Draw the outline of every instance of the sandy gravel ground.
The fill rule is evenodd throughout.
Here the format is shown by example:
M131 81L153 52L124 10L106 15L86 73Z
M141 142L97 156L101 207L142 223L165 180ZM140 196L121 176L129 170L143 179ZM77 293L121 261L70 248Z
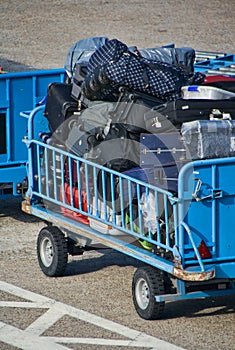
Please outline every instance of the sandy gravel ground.
M122 1L118 0L53 0L49 1L43 0L29 0L23 1L1 0L0 5L0 27L1 31L0 50L0 64L7 70L19 70L33 68L55 68L63 66L68 49L75 42L86 37L101 36L106 36L124 41L129 45L136 45L140 48L159 46L173 42L178 46L191 46L198 50L220 51L227 52L235 52L234 36L235 28L234 16L235 10L235 0L212 0L208 1L198 0L126 0Z

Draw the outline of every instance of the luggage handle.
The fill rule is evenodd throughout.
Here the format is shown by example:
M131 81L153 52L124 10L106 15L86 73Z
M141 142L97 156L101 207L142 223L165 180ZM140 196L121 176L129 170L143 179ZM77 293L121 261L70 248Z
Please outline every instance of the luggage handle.
M185 153L186 151L186 149L182 148L183 149L179 149L174 147L170 149L163 149L159 147L160 148L155 149L151 149L151 150L147 148L144 148L142 151L143 154L151 153L155 153L159 154L164 153L170 153L175 154L177 152L181 152Z

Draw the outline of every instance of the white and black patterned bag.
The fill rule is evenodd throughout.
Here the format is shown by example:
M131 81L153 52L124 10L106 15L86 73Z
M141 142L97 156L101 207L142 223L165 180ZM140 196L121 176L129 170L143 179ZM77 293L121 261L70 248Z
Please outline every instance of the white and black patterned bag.
M143 92L156 97L167 101L177 99L180 95L180 90L182 86L198 83L203 80L205 75L189 73L184 69L165 62L150 60L141 56L137 53L131 52L126 45L116 39L107 41L107 43L94 52L89 61L88 70L88 74L84 81L82 88L84 95L91 100L115 100L119 87L122 86L127 87L136 91Z

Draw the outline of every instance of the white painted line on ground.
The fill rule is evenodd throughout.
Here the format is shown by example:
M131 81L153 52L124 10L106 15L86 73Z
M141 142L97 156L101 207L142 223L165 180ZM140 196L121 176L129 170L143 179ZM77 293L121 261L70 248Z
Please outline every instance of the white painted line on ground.
M85 311L29 291L2 281L0 281L0 290L18 297L24 298L25 302L5 301L0 301L0 307L19 307L23 309L28 308L35 308L48 309L44 314L39 317L24 330L21 330L0 321L0 341L7 343L14 346L19 347L23 350L39 350L43 349L52 350L67 350L67 347L58 343L83 344L92 344L108 346L109 350L114 346L133 347L140 347L152 350L184 350L175 345L133 329ZM81 320L120 335L127 338L123 340L117 339L62 337L46 337L41 335L65 315Z
M41 316L25 329L25 331L30 332L38 336L42 334L48 329L52 326L64 316L64 311L59 309L57 305L56 304Z
M40 350L44 349L49 350L66 350L70 349L49 339L42 338L29 333L27 334L26 332L19 329L15 327L0 322L0 341L19 348L25 350Z
M18 308L38 308L47 309L52 307L46 304L30 302L23 302L5 301L0 301L0 307Z
M132 347L145 347L148 345L144 344L144 345L139 342L137 342L130 340L111 339L95 338L75 338L55 337L48 337L48 339L59 342L59 343L76 344L84 344L97 345L108 346L108 348L115 345L115 346Z

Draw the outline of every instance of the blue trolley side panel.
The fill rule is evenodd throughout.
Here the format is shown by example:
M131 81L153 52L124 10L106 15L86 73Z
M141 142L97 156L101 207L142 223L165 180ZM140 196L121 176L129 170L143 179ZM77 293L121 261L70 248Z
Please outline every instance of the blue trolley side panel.
M12 193L16 196L16 184L24 172L26 177L25 165L27 158L27 150L22 140L27 133L27 119L20 117L20 112L34 109L46 95L48 85L53 82L58 81L63 82L65 77L65 73L64 69L54 69L52 70L45 70L25 72L9 73L0 75L0 160L0 198L4 196L4 190L6 182L6 173L8 173L7 182L7 193L9 193L9 186L13 188Z
M206 257L202 259L203 264L216 264L216 278L235 278L235 233L234 229L235 225L235 185L234 181L235 173L235 158L223 158L217 159L195 162L191 166L187 166L180 175L179 183L181 184L179 196L182 200L180 206L181 222L184 222L188 228L188 232L183 228L181 232L180 247L185 266L195 264L195 251L193 251L190 233L198 250L203 241L207 247L202 249L206 255ZM211 256L207 256L207 249L208 249Z

